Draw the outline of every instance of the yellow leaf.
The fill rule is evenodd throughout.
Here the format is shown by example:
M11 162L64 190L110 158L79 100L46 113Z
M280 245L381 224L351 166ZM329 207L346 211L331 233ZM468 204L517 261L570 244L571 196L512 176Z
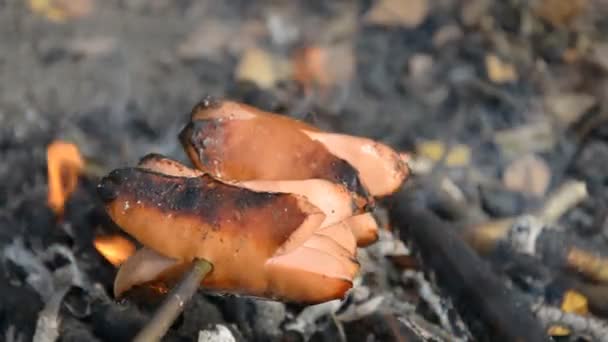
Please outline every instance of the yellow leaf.
M452 167L461 167L470 164L471 154L469 147L461 144L452 147L447 153L448 153L445 159L445 165ZM442 159L446 151L445 145L441 141L432 140L420 143L417 147L417 153L422 156L430 159L436 162Z
M568 290L565 294L562 303L561 308L564 312L575 313L580 315L584 315L588 314L588 302L587 298L583 295L573 290Z
M264 50L257 48L251 48L246 50L239 63L236 70L236 76L237 80L250 81L255 83L262 88L269 88L275 85L277 81L287 76L289 68L286 62L278 57L271 54Z
M485 62L487 74L489 78L492 82L499 83L506 83L518 80L518 75L516 70L513 65L503 61L495 55L490 54L486 56Z
M407 28L414 28L420 25L426 18L428 14L429 8L428 0L410 0L406 1L396 0L378 0L365 16L365 21L372 24L387 26L401 26Z
M589 311L588 310L588 302L587 298L583 295L573 290L568 290L564 295L561 306L562 311L569 313L575 313L581 315L587 315ZM570 330L568 328L557 325L549 327L548 333L552 336L566 336L570 334Z
M51 21L60 23L72 18L79 18L87 15L92 11L93 5L93 0L29 0L28 5L33 12L44 16Z
M554 336L566 336L570 335L570 330L567 328L560 326L555 326L557 325L549 327L548 332L549 335Z

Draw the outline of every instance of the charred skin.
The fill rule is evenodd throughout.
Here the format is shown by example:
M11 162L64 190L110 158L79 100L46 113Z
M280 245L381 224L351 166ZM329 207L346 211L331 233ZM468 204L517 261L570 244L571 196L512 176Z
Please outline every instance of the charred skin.
M249 180L288 180L323 179L344 185L349 190L360 196L362 200L371 201L369 193L361 183L356 169L346 161L330 153L324 145L311 139L301 129L317 130L313 127L276 114L262 112L250 106L226 102L212 104L206 108L199 106L193 112L192 121L180 132L180 140L191 161L198 169L223 179L244 181Z
M214 291L309 303L315 303L343 297L345 293L352 285L351 280L359 266L344 254L329 255L313 242L320 239L315 234L324 218L323 214L302 197L289 194L257 192L223 183L207 175L192 177L180 177L163 174L142 168L117 169L103 179L99 187L99 192L106 204L106 210L116 223L145 246L165 257L173 259L178 270L194 258L205 258L215 266L202 285Z
M343 187L337 184L320 179L307 179L299 181L268 181L258 180L238 182L233 182L232 185L260 192L273 192L298 194L305 197L314 205L323 210L326 216L322 226L335 223L339 220L345 220L346 225L354 236L359 247L365 247L376 241L378 236L378 226L371 213L365 212L359 198L355 197ZM159 173L180 177L197 177L205 174L201 171L190 168L182 164L158 154L150 154L143 157L140 161L138 167L150 170Z

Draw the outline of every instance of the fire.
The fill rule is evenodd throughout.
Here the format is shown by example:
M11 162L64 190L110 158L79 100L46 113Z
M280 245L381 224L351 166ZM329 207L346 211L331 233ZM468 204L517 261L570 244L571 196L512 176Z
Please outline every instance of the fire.
M48 186L48 205L58 216L62 216L66 200L76 188L78 182L78 178L84 167L84 162L79 150L75 145L67 142L59 141L53 141L47 148Z
M100 236L95 238L94 243L96 249L101 254L111 263L115 266L119 266L131 256L135 253L136 247L131 241L119 235L112 235L108 236Z

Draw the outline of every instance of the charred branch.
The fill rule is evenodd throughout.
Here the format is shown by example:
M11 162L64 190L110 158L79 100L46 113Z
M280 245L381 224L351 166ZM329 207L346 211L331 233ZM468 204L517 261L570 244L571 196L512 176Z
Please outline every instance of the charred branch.
M547 336L529 308L530 304L526 298L507 287L504 283L490 268L457 234L451 226L427 210L419 207L414 201L408 199L408 195L403 192L397 195L392 212L392 220L402 229L400 233L403 240L409 242L418 252L425 266L434 276L436 283L453 301L456 308L478 340L524 341L546 341Z

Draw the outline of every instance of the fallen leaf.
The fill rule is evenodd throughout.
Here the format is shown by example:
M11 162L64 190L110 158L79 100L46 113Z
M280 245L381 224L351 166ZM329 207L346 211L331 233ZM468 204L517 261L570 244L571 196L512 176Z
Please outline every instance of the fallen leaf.
M489 79L496 83L506 83L516 81L518 77L517 71L513 65L503 61L497 56L493 54L490 54L485 57L486 71Z
M323 90L328 90L339 83L351 80L355 69L355 59L351 44L335 44L331 46L319 46L315 45L307 46L297 50L292 61L293 78L302 84L305 88L309 89L315 86L319 86Z
M575 313L581 315L585 315L589 313L588 305L588 301L586 297L578 292L573 290L568 290L565 294L562 303L561 309L566 312Z
M407 1L393 0L378 0L365 16L364 21L368 23L387 26L401 26L407 28L414 28L420 25L427 17L429 10L428 0L411 0Z
M225 25L219 20L205 20L196 28L188 34L182 42L177 45L177 55L181 58L186 60L197 59L203 57L212 57L225 50L226 44L234 35L236 30L232 25Z
M569 329L565 327L557 325L552 325L554 326L550 326L547 332L549 335L554 336L567 336L571 333Z
M540 196L544 195L549 185L551 176L551 172L545 161L533 154L529 154L513 161L505 170L503 176L503 182L506 187L511 190Z
M460 12L460 16L465 26L473 26L479 24L482 20L482 18L486 16L489 10L491 5L490 1L486 0L468 0L463 2Z
M70 19L83 17L88 15L92 12L94 4L93 0L29 0L28 3L31 10L36 13L45 16L48 20L59 23L64 22Z
M276 82L281 79L286 78L290 69L286 61L259 48L251 48L246 50L240 60L236 70L236 80L250 81L255 83L262 88L269 88L275 85Z
M178 57L184 60L193 60L204 58L219 59L226 51L230 54L239 55L243 54L248 48L255 47L257 41L267 34L266 29L263 24L254 20L241 23L226 22L223 17L222 19L210 19L202 21L199 26L190 31L186 36L176 47L176 53Z
M453 146L447 153L445 157L445 164L450 167L461 167L470 164L471 154L469 147L461 144ZM442 159L446 151L446 147L442 142L434 140L426 141L419 144L416 149L419 156L428 158L436 162Z
M507 158L514 158L532 152L541 152L551 149L555 144L556 139L552 125L548 122L544 121L541 121L497 132L494 137L494 141L500 148Z
M435 47L442 47L448 43L460 40L464 34L461 28L458 25L451 24L440 27L433 36L432 40Z
M553 115L559 122L566 126L568 126L574 123L591 108L596 105L597 101L594 96L582 93L564 93L560 94L554 94L546 96L544 100L545 107L549 113Z
M576 291L572 290L568 290L564 295L561 306L562 311L569 313L575 313L579 315L587 315L589 312L588 305L588 301L586 297ZM553 336L566 336L571 334L570 330L566 327L555 325L549 328L548 333Z
M534 12L541 18L558 27L568 25L583 12L587 5L587 0L541 0L534 8Z
M97 57L107 55L116 49L117 43L115 37L105 36L92 36L94 37L78 38L72 41L68 46L69 50L73 53L77 55L89 57Z
M608 43L595 43L591 49L589 56L589 60L597 65L606 71L608 68Z

